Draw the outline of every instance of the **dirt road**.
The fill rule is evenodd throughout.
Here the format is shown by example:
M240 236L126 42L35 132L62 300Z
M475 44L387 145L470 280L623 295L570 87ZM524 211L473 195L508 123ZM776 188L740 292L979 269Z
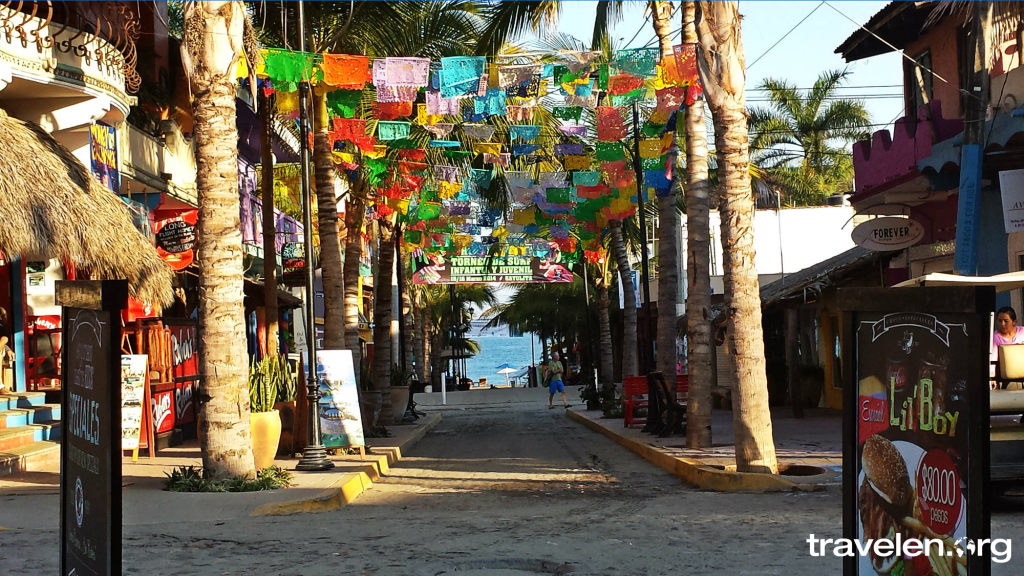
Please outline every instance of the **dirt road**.
M529 574L622 575L765 574L820 576L842 573L839 558L810 558L806 541L809 533L830 538L841 537L841 502L838 487L822 493L764 494L724 494L698 491L611 442L569 420L561 409L549 410L544 391L474 391L471 404L429 408L443 411L444 419L386 478L339 512L271 518L238 518L212 522L135 524L125 527L125 573L144 575L366 575L423 576L443 574L510 576ZM50 529L0 531L0 564L4 574L56 574L57 528ZM992 530L1024 540L1020 507L1014 512L999 511ZM996 575L1019 574L1019 561L993 567Z

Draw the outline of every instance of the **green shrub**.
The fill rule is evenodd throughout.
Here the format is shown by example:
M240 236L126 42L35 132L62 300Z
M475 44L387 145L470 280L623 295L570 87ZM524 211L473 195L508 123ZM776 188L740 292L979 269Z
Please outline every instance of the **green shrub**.
M240 477L228 478L215 478L205 473L202 468L194 466L184 466L176 468L169 473L165 473L164 490L178 492L247 492L288 488L291 484L292 476L290 472L276 466L272 466L259 470L255 479Z

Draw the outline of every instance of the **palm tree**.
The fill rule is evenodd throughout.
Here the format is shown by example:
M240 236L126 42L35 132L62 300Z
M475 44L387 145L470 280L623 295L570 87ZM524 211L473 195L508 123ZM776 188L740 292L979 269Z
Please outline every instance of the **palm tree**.
M687 306L687 357L689 385L687 409L687 447L711 447L711 391L713 384L711 365L713 350L710 332L711 305L710 292L710 234L709 217L710 207L708 173L708 151L703 99L687 107L685 114L687 179L686 194L687 222L687 267L688 277ZM696 2L689 0L684 3L683 43L697 43Z
M244 4L238 1L186 2L184 14L183 63L191 83L196 145L198 202L199 208L197 258L201 271L199 278L199 329L201 394L205 401L199 403L199 434L204 468L208 473L252 477L255 472L250 436L243 298L242 240L239 225L240 206L237 185L237 130L235 124L236 69L250 30Z
M613 220L608 222L611 232L609 247L611 254L615 260L623 293L622 372L623 377L638 375L637 348L637 294L634 288L621 220Z
M830 194L852 189L853 165L847 148L851 143L868 137L869 115L862 101L838 98L835 92L847 81L848 70L834 70L821 73L810 90L801 91L788 81L776 79L765 79L759 88L765 93L771 104L767 107L753 107L748 110L752 155L764 172L766 183L789 192L788 203L792 205L821 205Z
M713 118L720 183L724 277L728 314L728 338L733 357L735 389L733 393L735 449L738 472L778 473L768 401L760 298L753 237L753 201L750 184L748 137L745 109L745 58L740 33L741 26L738 2L701 0L697 17L697 35L701 48L698 63L702 82Z
M563 7L567 4L575 8L578 3L568 3L557 0L505 0L493 3L483 14L486 24L478 37L476 53L482 55L497 54L505 44L513 40L527 30L537 31L557 22ZM609 47L608 27L621 19L624 1L596 1L596 15L591 50L599 50Z
M658 198L659 227L658 232L659 247L658 254L658 300L659 316L663 319L657 323L657 369L663 373L674 389L677 371L676 354L676 329L674 320L677 315L676 305L679 288L679 269L680 219L677 207L677 195L683 184L678 175L682 173L682 158L677 154L677 163L673 175L671 194ZM653 27L658 38L661 58L664 62L673 54L671 30L672 3L667 1L651 1L650 6Z
M377 265L377 269L374 274L374 312L372 373L374 389L382 391L381 422L392 422L392 407L390 399L390 378L392 363L391 330L392 325L393 303L392 295L395 251L394 239L395 223L393 217L382 217L377 220L377 228L379 241Z

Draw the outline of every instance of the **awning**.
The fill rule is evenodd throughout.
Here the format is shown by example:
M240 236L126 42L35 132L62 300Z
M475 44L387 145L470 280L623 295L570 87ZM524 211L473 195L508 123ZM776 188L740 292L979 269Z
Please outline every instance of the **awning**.
M1012 272L991 276L963 276L945 273L932 273L896 284L894 287L947 286L994 286L997 292L1005 292L1024 287L1024 272Z

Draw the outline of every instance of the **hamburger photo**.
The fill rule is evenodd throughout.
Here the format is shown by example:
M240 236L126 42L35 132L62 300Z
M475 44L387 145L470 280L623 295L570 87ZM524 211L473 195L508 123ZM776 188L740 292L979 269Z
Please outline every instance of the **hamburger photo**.
M876 434L867 438L863 446L862 463L864 478L859 489L858 497L860 518L863 529L863 538L872 540L885 539L895 541L898 533L904 541L909 533L903 522L904 518L913 516L916 499L905 462L897 448L888 440ZM879 574L892 574L898 576L904 573L903 560L897 552L885 557L876 555L873 546L870 555L871 566Z

